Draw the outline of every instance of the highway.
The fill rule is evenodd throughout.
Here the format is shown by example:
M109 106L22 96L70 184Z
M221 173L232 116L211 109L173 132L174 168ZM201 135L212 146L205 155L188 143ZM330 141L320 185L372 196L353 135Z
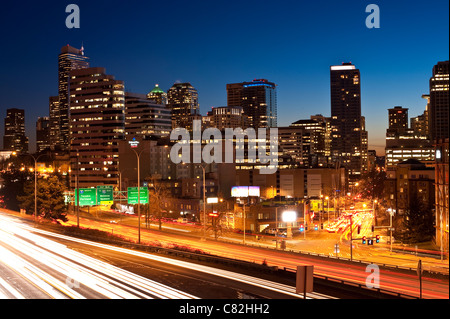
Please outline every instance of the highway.
M33 227L26 221L0 214L0 299L7 299L169 299L225 298L229 299L246 298L263 298L278 299L303 298L295 292L295 287L251 276L128 249L120 248L57 234ZM306 295L308 299L326 299L331 297L312 292Z
M141 243L157 244L169 248L175 245L185 246L215 255L258 263L265 262L269 265L294 269L299 265L314 265L314 273L323 276L336 278L354 283L365 285L368 275L365 264L355 263L347 263L331 258L320 258L309 255L290 253L247 246L210 240L202 241L195 237L172 233L149 230L141 228ZM379 280L380 288L391 291L417 297L420 295L418 275L414 272L405 272L394 269L388 269L380 268L380 276ZM423 298L436 299L449 299L449 287L448 276L446 279L423 276L422 281L422 288ZM80 227L99 229L136 240L138 231L136 227L125 226L120 224L113 224L80 218ZM73 217L69 224L74 225Z

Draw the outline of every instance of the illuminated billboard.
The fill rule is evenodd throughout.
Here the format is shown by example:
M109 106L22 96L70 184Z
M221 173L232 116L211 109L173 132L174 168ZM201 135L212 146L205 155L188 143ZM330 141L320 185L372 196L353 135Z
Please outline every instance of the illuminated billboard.
M236 187L232 187L231 192L232 197L247 197L252 196L259 197L260 195L260 187L258 186L234 186Z

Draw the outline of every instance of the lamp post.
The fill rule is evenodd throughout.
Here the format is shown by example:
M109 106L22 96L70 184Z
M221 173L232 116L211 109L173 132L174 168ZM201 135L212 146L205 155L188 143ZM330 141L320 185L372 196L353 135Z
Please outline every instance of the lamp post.
M33 158L34 162L34 173L35 177L34 194L35 203L34 212L34 220L36 223L37 219L37 162L40 157L47 155L48 154L42 154L36 157L36 156L29 154L20 154L24 156L29 156ZM17 155L17 152L13 151L12 155Z
M372 229L374 230L375 228L376 220L375 209L375 205L377 202L377 201L375 198L373 201L373 225Z
M140 157L144 150L143 148L139 153L135 150L139 145L139 141L136 140L136 138L133 138L129 143L132 149L136 156L137 160L138 182L137 180L138 188L137 186L138 196L138 244L142 243L141 242L141 223L140 204L141 206L140 199Z
M203 177L203 235L202 240L205 241L206 241L206 170L205 166L201 165L202 169Z

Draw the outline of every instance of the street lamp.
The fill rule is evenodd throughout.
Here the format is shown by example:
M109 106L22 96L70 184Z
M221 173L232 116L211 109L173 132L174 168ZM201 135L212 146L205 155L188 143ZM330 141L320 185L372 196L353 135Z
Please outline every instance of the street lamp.
M287 237L290 238L292 237L292 233L291 226L292 228L292 223L297 220L297 212L295 211L284 211L282 214L282 220L287 223Z
M34 196L35 200L34 215L34 220L36 223L37 219L37 160L41 157L46 155L48 154L42 154L36 157L36 156L29 154L22 154L20 155L26 156L30 156L33 158L34 162L34 168L35 182ZM12 155L17 155L17 152L13 151Z
M373 228L372 228L374 231L375 227L376 221L375 209L375 205L377 202L376 198L373 202L373 210L372 208L373 212Z
M138 242L140 245L141 241L141 224L140 205L141 205L140 198L140 157L142 153L143 153L145 149L142 149L139 153L134 149L138 148L140 142L135 139L137 138L133 138L129 143L131 147L131 149L135 154L137 159L138 179L137 183L138 185L137 189L138 195Z

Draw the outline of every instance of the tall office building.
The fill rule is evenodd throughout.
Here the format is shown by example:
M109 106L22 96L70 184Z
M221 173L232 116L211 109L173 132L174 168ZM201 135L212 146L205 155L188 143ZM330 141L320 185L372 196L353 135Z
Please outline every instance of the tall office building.
M51 149L57 149L61 148L60 143L60 136L59 105L59 96L53 96L49 97L49 129Z
M233 129L237 128L241 128L245 130L248 126L248 119L246 115L244 115L243 108L234 106L224 106L222 107L212 107L212 109L204 118L208 123L204 126L212 127L216 128L222 131L227 128L231 128Z
M449 124L449 61L438 62L433 68L432 76L429 82L430 90L429 109L429 128L432 142L434 146L435 160L434 166L436 172L434 184L435 184L435 208L436 222L435 220L436 232L435 241L443 253L448 252L449 246Z
M62 47L61 52L58 57L58 104L52 103L49 105L56 107L57 105L57 110L50 110L50 119L51 129L55 135L53 135L57 144L63 149L68 149L69 145L69 130L70 108L70 101L69 97L71 89L70 84L70 80L71 72L75 70L88 68L89 66L88 57L85 56L83 46L81 49L77 49L69 45Z
M79 187L94 187L98 185L118 185L119 181L118 165L119 157L119 141L124 140L125 110L125 101L124 82L117 80L111 75L107 75L104 68L87 68L72 71L70 78L70 100L70 127L71 131L70 150L71 172L71 186L74 187L76 178L78 178Z
M45 150L50 149L50 134L49 117L38 117L38 119L36 123L36 152L41 152Z
M443 62L439 62L433 67L432 76L429 83L430 89L430 103L429 113L430 119L429 121L431 137L432 140L449 138L449 61L445 61Z
M161 104L166 105L167 103L167 93L162 90L159 86L159 84L156 84L154 88L147 94L148 99L153 100L157 104Z
M198 93L196 89L189 83L176 83L167 91L167 106L171 109L172 113L172 127L175 128L180 127L190 129L192 129L192 121L194 116L199 115L199 110Z
M348 169L350 183L356 182L361 176L367 166L363 161L367 160L367 154L362 153L366 151L363 142L363 137L367 139L367 133L363 133L364 127L363 119L361 115L361 107L360 70L350 63L343 63L342 65L330 66L331 105L332 131L332 138L331 147L333 160L339 162Z
M153 100L148 98L146 95L126 92L125 97L125 129L126 135L134 136L136 135L147 136L166 137L170 136L172 127L171 118L171 112L169 108L167 108L165 104L158 104Z
M396 107L388 109L389 119L389 125L386 134L386 146L385 150L386 154L386 162L385 160L386 169L391 169L395 168L397 164L410 159L414 159L426 164L431 165L434 160L434 150L432 144L426 135L423 134L416 129L410 128L408 126L408 109L397 105Z
M3 148L6 150L15 151L20 153L24 153L28 152L28 139L25 134L25 111L22 109L12 108L7 110L7 114L4 123L4 127Z
M408 108L404 108L400 106L396 106L393 108L388 109L388 113L389 123L388 132L396 133L400 133L405 132L408 128Z
M412 117L410 120L410 126L413 131L418 135L425 136L430 139L429 126L429 108L430 98L429 94L423 94L422 97L423 98L427 100L427 104L423 114L420 115L416 117Z
M258 128L262 128L277 127L277 100L276 87L275 83L270 82L265 79L256 79L251 82L247 82L227 84L227 102L228 106L239 106L243 108L244 114L248 116L249 122L249 127Z

